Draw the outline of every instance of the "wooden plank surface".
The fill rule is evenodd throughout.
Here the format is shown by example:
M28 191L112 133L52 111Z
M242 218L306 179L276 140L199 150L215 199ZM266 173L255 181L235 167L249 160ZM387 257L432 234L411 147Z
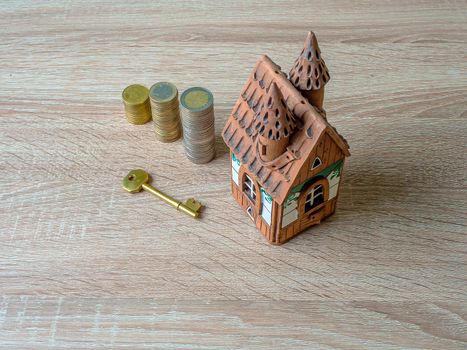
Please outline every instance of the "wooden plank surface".
M0 343L2 349L377 349L465 349L467 345L467 209L466 196L467 112L467 5L465 1L361 1L231 2L113 1L4 1L0 10ZM332 77L326 91L325 104L329 119L350 142L352 155L346 165L336 215L282 246L270 246L230 196L228 151L218 135L217 159L207 165L192 165L184 156L181 142L163 144L156 142L151 125L131 126L123 118L120 93L127 84L138 82L148 85L161 80L172 81L182 90L201 84L214 92L217 135L222 128L246 78L260 54L266 53L287 72L300 50L307 31L315 30ZM208 206L200 222L179 214L148 194L129 195L121 189L121 179L132 167L149 170L159 188L181 200L193 196Z

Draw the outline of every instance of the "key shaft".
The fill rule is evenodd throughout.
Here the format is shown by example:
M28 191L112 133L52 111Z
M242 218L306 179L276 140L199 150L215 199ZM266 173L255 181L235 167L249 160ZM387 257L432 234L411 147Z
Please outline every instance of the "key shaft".
M185 205L181 202L167 195L161 191L146 183L145 182L142 186L144 190L145 190L151 193L161 199L165 202L174 207L178 210L183 212L189 215L194 218L198 217L199 216L199 212L193 210Z

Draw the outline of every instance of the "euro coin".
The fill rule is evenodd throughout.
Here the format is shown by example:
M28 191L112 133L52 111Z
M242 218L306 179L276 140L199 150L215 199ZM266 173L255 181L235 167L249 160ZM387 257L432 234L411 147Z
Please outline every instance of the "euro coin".
M151 109L149 99L149 93L148 89L144 86L138 84L134 84L125 88L122 93L122 98L125 110L126 117L128 122L136 125L144 124L151 120Z
M182 116L183 142L186 155L189 160L197 164L209 163L215 156L215 152L214 101L212 93L207 89L200 87L193 87L186 90L181 96L180 100L182 108Z
M181 129L180 114L178 96L178 91L175 85L168 82L158 82L151 87L149 93L155 134L157 139L162 142L172 142L178 139L181 135Z

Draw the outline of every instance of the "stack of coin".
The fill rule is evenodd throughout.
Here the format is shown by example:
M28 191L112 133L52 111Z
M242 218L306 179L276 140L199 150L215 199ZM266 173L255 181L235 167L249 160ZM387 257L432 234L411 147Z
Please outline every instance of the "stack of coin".
M149 94L156 137L159 141L166 142L172 142L178 139L181 135L180 116L178 96L178 90L173 84L166 82L158 82L151 87Z
M213 159L215 155L215 140L214 119L213 96L209 90L199 87L192 87L185 91L181 96L180 100L182 107L182 111L183 141L186 155L189 160L197 164L207 163Z
M125 108L126 117L128 121L133 124L144 124L151 119L151 109L149 99L149 93L147 88L141 85L137 84L133 84L125 88L122 94L123 103Z

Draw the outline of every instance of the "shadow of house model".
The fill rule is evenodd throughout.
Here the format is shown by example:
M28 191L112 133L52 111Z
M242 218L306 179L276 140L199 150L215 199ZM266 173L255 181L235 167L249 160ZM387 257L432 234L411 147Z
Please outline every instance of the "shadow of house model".
M328 122L323 108L324 88L330 77L321 54L314 32L309 32L302 51L290 72L289 77L268 57L263 55L256 64L245 85L222 132L222 136L231 153L231 185L233 196L270 243L281 244L293 237L305 229L320 222L335 212L345 156L350 156L348 143Z

